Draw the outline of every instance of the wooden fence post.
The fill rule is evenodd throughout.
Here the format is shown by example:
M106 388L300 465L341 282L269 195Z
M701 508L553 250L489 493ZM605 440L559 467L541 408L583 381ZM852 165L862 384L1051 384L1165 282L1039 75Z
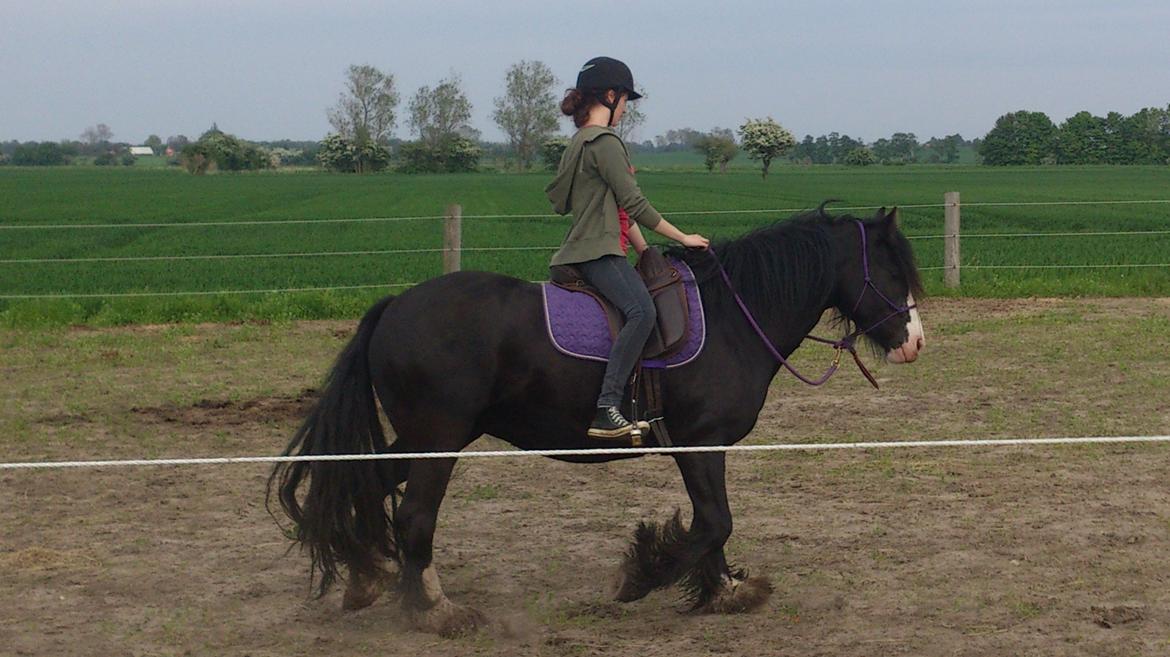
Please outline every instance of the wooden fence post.
M447 206L444 224L443 268L444 274L460 271L461 265L461 220L462 206L457 204Z
M944 281L947 288L958 288L960 284L960 193L956 191L944 193L945 216L944 227L945 236L944 241Z

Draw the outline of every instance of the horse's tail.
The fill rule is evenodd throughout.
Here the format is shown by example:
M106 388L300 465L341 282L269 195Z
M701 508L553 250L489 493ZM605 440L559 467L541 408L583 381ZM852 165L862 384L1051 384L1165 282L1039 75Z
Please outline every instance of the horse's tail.
M338 576L342 564L353 574L369 578L377 575L384 558L398 559L391 517L385 510L386 487L381 460L356 461L300 461L277 464L268 480L268 499L275 491L281 507L294 523L290 533L311 557L310 581L319 576L317 596L323 595ZM372 334L383 312L395 297L389 296L376 303L361 320L356 333L334 363L317 402L282 454L287 455L372 454L386 451L387 443L378 414L368 363L368 352ZM297 493L308 478L307 490Z

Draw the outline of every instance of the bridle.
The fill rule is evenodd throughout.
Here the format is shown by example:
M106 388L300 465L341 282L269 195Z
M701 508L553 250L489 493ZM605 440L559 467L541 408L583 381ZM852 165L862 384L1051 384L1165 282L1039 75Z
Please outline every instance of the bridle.
M876 287L872 281L868 260L867 235L863 222L854 220L860 232L864 277L864 281L861 292L850 314L855 313L865 295L870 289L882 299L892 311L880 320L866 328L856 330L836 341L809 335L803 338L832 346L835 351L835 356L830 366L822 376L816 379L811 379L799 373L775 347L768 338L736 290L727 272L712 249L708 249L715 261L724 281L744 315L769 352L776 360L799 380L811 386L819 386L827 382L839 368L843 352L849 352L860 371L875 389L879 387L875 378L862 362L856 350L856 340L892 318L917 307L917 304L909 305L900 305L892 301Z

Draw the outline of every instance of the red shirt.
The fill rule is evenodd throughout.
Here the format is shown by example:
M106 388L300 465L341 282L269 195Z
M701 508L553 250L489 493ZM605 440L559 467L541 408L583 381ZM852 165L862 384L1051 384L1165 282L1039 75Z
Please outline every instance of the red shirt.
M620 245L623 253L628 253L630 241L629 240L630 218L625 209L619 206L618 209L618 215L620 227ZM631 174L635 174L635 169L632 165L628 168Z
M628 253L629 241L630 217L624 208L618 207L618 215L620 226L620 245L623 253Z

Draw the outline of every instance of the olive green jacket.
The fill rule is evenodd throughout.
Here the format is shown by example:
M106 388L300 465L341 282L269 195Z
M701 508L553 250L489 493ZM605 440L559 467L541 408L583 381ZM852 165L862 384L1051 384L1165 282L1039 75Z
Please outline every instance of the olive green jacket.
M624 208L632 220L652 231L663 218L649 203L637 185L626 147L618 135L610 128L587 126L576 133L562 156L555 179L546 187L545 191L558 214L572 214L573 222L561 248L553 256L550 264L555 265L585 262L607 255L624 255L620 245L620 225L617 207Z

